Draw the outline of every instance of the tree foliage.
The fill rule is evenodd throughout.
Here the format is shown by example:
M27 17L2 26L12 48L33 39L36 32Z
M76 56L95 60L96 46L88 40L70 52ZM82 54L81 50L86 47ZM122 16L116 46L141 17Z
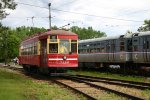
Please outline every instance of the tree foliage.
M0 32L1 30L0 35L0 53L1 57L0 55L0 60L4 60L6 58L10 58L14 57L18 55L19 40L19 39L16 35L10 28L6 27L5 27L1 25L0 28Z
M144 25L143 23L144 26L139 27L138 30L139 32L150 31L150 20L144 20Z
M7 12L6 14L6 9L10 9L14 10L15 9L17 4L13 1L15 0L0 0L0 19L1 19L5 18L8 14Z
M11 59L18 56L19 54L19 47L20 43L23 39L32 35L39 32L43 32L47 31L47 30L43 28L27 27L24 26L16 28L17 29L13 29L6 27L5 27L0 24L0 53L1 57L0 55L0 60L4 60L5 58L9 59L9 58Z
M77 26L72 26L74 27L71 27L70 31L71 29L71 31L76 33L77 34L78 34L79 39L82 40L86 39L95 38L106 36L106 33L94 30L92 27L85 28L81 28Z
M18 27L12 31L14 31L14 32L17 36L17 38L18 36L21 42L24 38L25 38L30 36L36 33L42 32L46 32L47 30L44 28L30 27L20 26L22 27Z

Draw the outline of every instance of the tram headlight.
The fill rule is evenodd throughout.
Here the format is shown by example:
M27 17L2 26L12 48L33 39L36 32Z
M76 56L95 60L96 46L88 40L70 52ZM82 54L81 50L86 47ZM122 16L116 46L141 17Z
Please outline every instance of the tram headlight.
M67 57L65 56L64 55L63 60L67 60Z

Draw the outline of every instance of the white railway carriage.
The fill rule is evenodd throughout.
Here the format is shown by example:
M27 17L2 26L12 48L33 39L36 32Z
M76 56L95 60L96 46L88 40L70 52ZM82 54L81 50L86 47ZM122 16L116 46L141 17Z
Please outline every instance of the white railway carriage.
M86 64L90 66L97 66L97 67L109 65L111 64L116 65L121 65L125 63L123 62L130 62L131 60L131 52L132 48L131 46L132 42L131 40L131 36L132 35L128 36L120 35L122 36L110 37L106 37L91 39L83 40L79 41L79 58L80 66L82 66L82 64Z
M132 38L132 43L133 47L132 58L134 63L138 63L140 65L146 65L150 64L150 31L146 32L135 33Z

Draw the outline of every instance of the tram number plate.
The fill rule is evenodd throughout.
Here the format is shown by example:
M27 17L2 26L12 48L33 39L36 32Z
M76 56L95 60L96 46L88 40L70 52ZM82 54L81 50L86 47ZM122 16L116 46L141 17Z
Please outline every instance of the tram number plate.
M49 64L69 64L69 61L59 61L53 62L55 61L50 61Z
M69 61L60 61L57 63L62 64L69 64Z

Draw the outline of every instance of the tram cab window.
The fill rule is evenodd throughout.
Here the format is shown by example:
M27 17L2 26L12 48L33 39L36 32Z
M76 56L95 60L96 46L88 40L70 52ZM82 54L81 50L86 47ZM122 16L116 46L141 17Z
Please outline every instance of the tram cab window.
M71 40L71 53L77 53L77 40Z
M49 53L58 53L58 44L56 43L50 43L49 46Z
M70 45L69 40L62 40L64 39L60 40L59 47L59 53L62 54L69 54L70 49Z

